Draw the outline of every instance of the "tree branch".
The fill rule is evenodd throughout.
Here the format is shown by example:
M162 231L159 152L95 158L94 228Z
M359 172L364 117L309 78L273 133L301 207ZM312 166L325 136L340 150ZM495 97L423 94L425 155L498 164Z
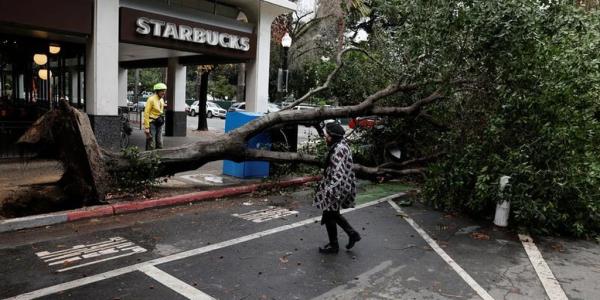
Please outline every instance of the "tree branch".
M290 152L277 152L265 150L247 149L242 155L247 159L258 159L267 160L272 162L291 163L289 162L302 163L322 167L323 167L323 161L319 160L316 156ZM392 175L409 175L418 174L424 176L424 168L405 169L401 170L388 168L376 167L369 167L358 164L354 164L353 169L359 177L368 177Z
M435 119L430 115L424 112L421 112L417 117L422 119L426 121L435 127L441 130L445 131L450 130L450 127L445 124L442 123Z
M339 72L339 70L343 67L344 63L342 59L344 54L350 51L358 51L364 53L367 57L371 59L377 63L381 66L385 66L383 64L371 56L366 50L354 47L350 47L340 51L336 57L336 66L334 70L328 75L326 81L320 86L314 89L309 90L306 94L289 105L283 108L282 110L288 110L300 104L305 101L311 96L328 88L335 75Z

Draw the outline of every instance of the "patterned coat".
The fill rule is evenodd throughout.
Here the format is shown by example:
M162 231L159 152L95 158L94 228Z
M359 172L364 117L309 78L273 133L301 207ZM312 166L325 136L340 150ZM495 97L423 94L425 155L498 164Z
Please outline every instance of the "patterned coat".
M313 205L325 211L336 211L345 208L354 207L355 196L356 194L355 175L352 168L353 163L351 150L346 142L343 140L332 146L334 147L330 151L329 159L323 177L316 187L315 196Z

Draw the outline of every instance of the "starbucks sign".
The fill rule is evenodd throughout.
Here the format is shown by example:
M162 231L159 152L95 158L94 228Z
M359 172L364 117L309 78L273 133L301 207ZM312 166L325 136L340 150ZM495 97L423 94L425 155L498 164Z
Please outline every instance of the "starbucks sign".
M136 23L137 27L136 32L142 35L149 35L161 38L182 41L219 47L243 51L250 51L250 38L230 33L220 32L216 30L174 23L152 18L144 17L138 17Z

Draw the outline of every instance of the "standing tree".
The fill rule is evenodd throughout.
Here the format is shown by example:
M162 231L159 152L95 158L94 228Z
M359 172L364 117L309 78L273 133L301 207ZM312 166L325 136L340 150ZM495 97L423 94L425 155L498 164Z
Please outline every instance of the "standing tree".
M208 131L208 126L206 116L206 105L208 92L208 88L209 76L214 67L211 65L199 65L196 70L197 76L197 88L198 110L198 122L197 131Z

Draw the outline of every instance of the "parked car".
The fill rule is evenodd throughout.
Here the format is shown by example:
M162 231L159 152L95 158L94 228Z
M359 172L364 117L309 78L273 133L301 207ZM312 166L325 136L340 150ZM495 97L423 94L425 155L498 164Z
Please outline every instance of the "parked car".
M279 105L278 107L277 105L272 103L268 103L268 112L275 112L280 111Z
M127 102L127 106L129 111L134 111L135 109L135 103L128 99Z
M245 102L238 102L240 103L235 103L230 106L228 111L230 112L239 111L246 111L245 108ZM267 107L267 111L268 113L272 112L276 112L280 110L280 108L276 105L272 103L268 103Z
M138 111L144 111L147 98L143 98L145 99L140 99L136 104L134 107Z
M221 118L225 118L227 111L214 102L207 101L206 106L206 117L208 118L217 117ZM188 114L191 116L195 116L198 114L199 110L199 101L196 101L190 106Z
M228 110L230 112L241 111L245 111L245 102L239 102L231 105Z
M224 119L226 116L227 111L214 102L207 101L206 106L207 118L212 118L213 116L218 117Z

